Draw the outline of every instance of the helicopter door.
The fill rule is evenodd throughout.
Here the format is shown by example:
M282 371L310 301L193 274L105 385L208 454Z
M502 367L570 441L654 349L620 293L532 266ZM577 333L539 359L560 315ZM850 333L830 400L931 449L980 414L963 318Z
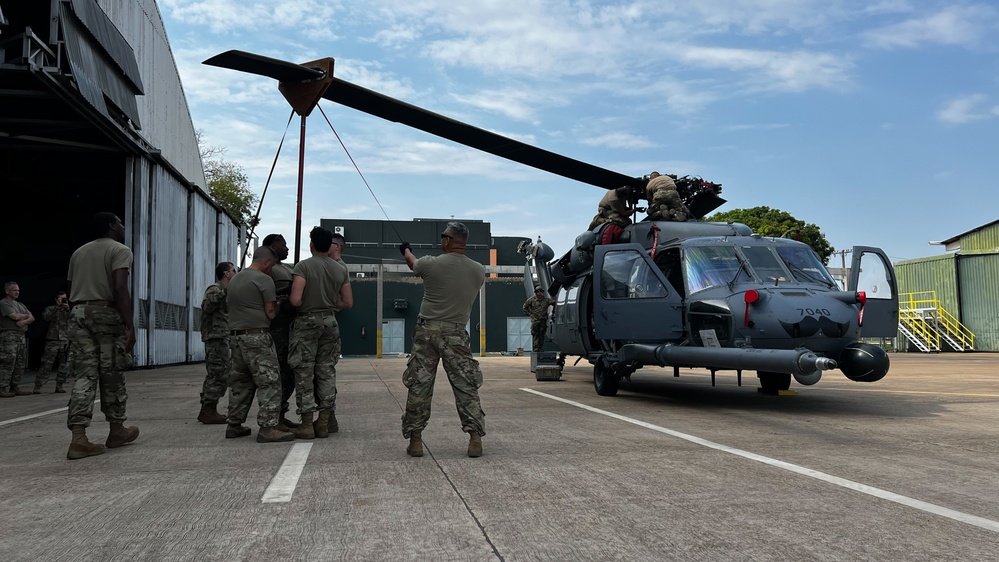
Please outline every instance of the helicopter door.
M896 337L898 326L898 295L897 282L891 262L880 248L856 246L852 250L852 262L848 290L865 292L866 296L861 337L882 338Z
M598 340L654 340L659 341L679 339L683 336L681 299L649 257L647 251L639 244L596 245L593 274L594 292L594 333Z

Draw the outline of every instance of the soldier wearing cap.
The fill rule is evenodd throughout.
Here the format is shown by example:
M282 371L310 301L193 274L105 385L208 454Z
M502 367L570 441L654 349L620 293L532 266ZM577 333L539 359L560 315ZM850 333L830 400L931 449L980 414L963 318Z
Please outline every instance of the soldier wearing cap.
M463 431L469 434L468 457L482 456L481 436L485 435L484 416L479 400L478 389L482 384L482 374L477 361L472 358L466 328L472 306L485 278L484 266L464 256L469 233L467 227L459 222L449 222L441 237L442 255L416 258L406 241L399 248L409 268L424 281L424 295L413 341L412 353L403 376L403 381L408 390L407 405L402 421L403 436L411 440L406 452L415 458L423 455L422 432L430 418L432 397L438 364L442 362L452 388Z
M531 322L531 329L533 348L533 352L539 352L543 350L545 333L547 328L548 314L549 307L557 302L545 294L542 288L539 286L535 288L534 295L528 299L523 306L523 312L529 315Z

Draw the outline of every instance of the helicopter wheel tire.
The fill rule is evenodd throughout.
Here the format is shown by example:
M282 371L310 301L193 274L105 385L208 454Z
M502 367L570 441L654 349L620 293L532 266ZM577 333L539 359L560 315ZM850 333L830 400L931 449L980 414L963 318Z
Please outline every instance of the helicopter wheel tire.
M762 392L769 394L776 394L782 390L788 390L790 386L792 375L788 373L781 373L758 371L758 377L760 380Z
M620 377L604 366L602 360L597 360L594 365L593 377L595 390L599 396L615 396L619 389L620 381Z

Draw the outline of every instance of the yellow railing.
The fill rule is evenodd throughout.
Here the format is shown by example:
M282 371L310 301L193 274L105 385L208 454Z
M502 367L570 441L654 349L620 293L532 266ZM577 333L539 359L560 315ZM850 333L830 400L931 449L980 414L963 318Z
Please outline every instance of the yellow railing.
M928 344L933 343L939 348L941 334L947 339L949 343L956 344L961 351L974 349L975 334L943 307L935 291L923 291L921 292L903 293L899 294L899 316L900 322L904 322L906 327Z

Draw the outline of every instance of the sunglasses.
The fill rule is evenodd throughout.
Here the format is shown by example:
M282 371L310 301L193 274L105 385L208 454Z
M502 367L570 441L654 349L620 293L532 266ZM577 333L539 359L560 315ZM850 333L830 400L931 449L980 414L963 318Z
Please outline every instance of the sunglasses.
M441 237L442 240L446 238L447 239L454 240L454 237L450 236L451 235L443 234L442 232Z

